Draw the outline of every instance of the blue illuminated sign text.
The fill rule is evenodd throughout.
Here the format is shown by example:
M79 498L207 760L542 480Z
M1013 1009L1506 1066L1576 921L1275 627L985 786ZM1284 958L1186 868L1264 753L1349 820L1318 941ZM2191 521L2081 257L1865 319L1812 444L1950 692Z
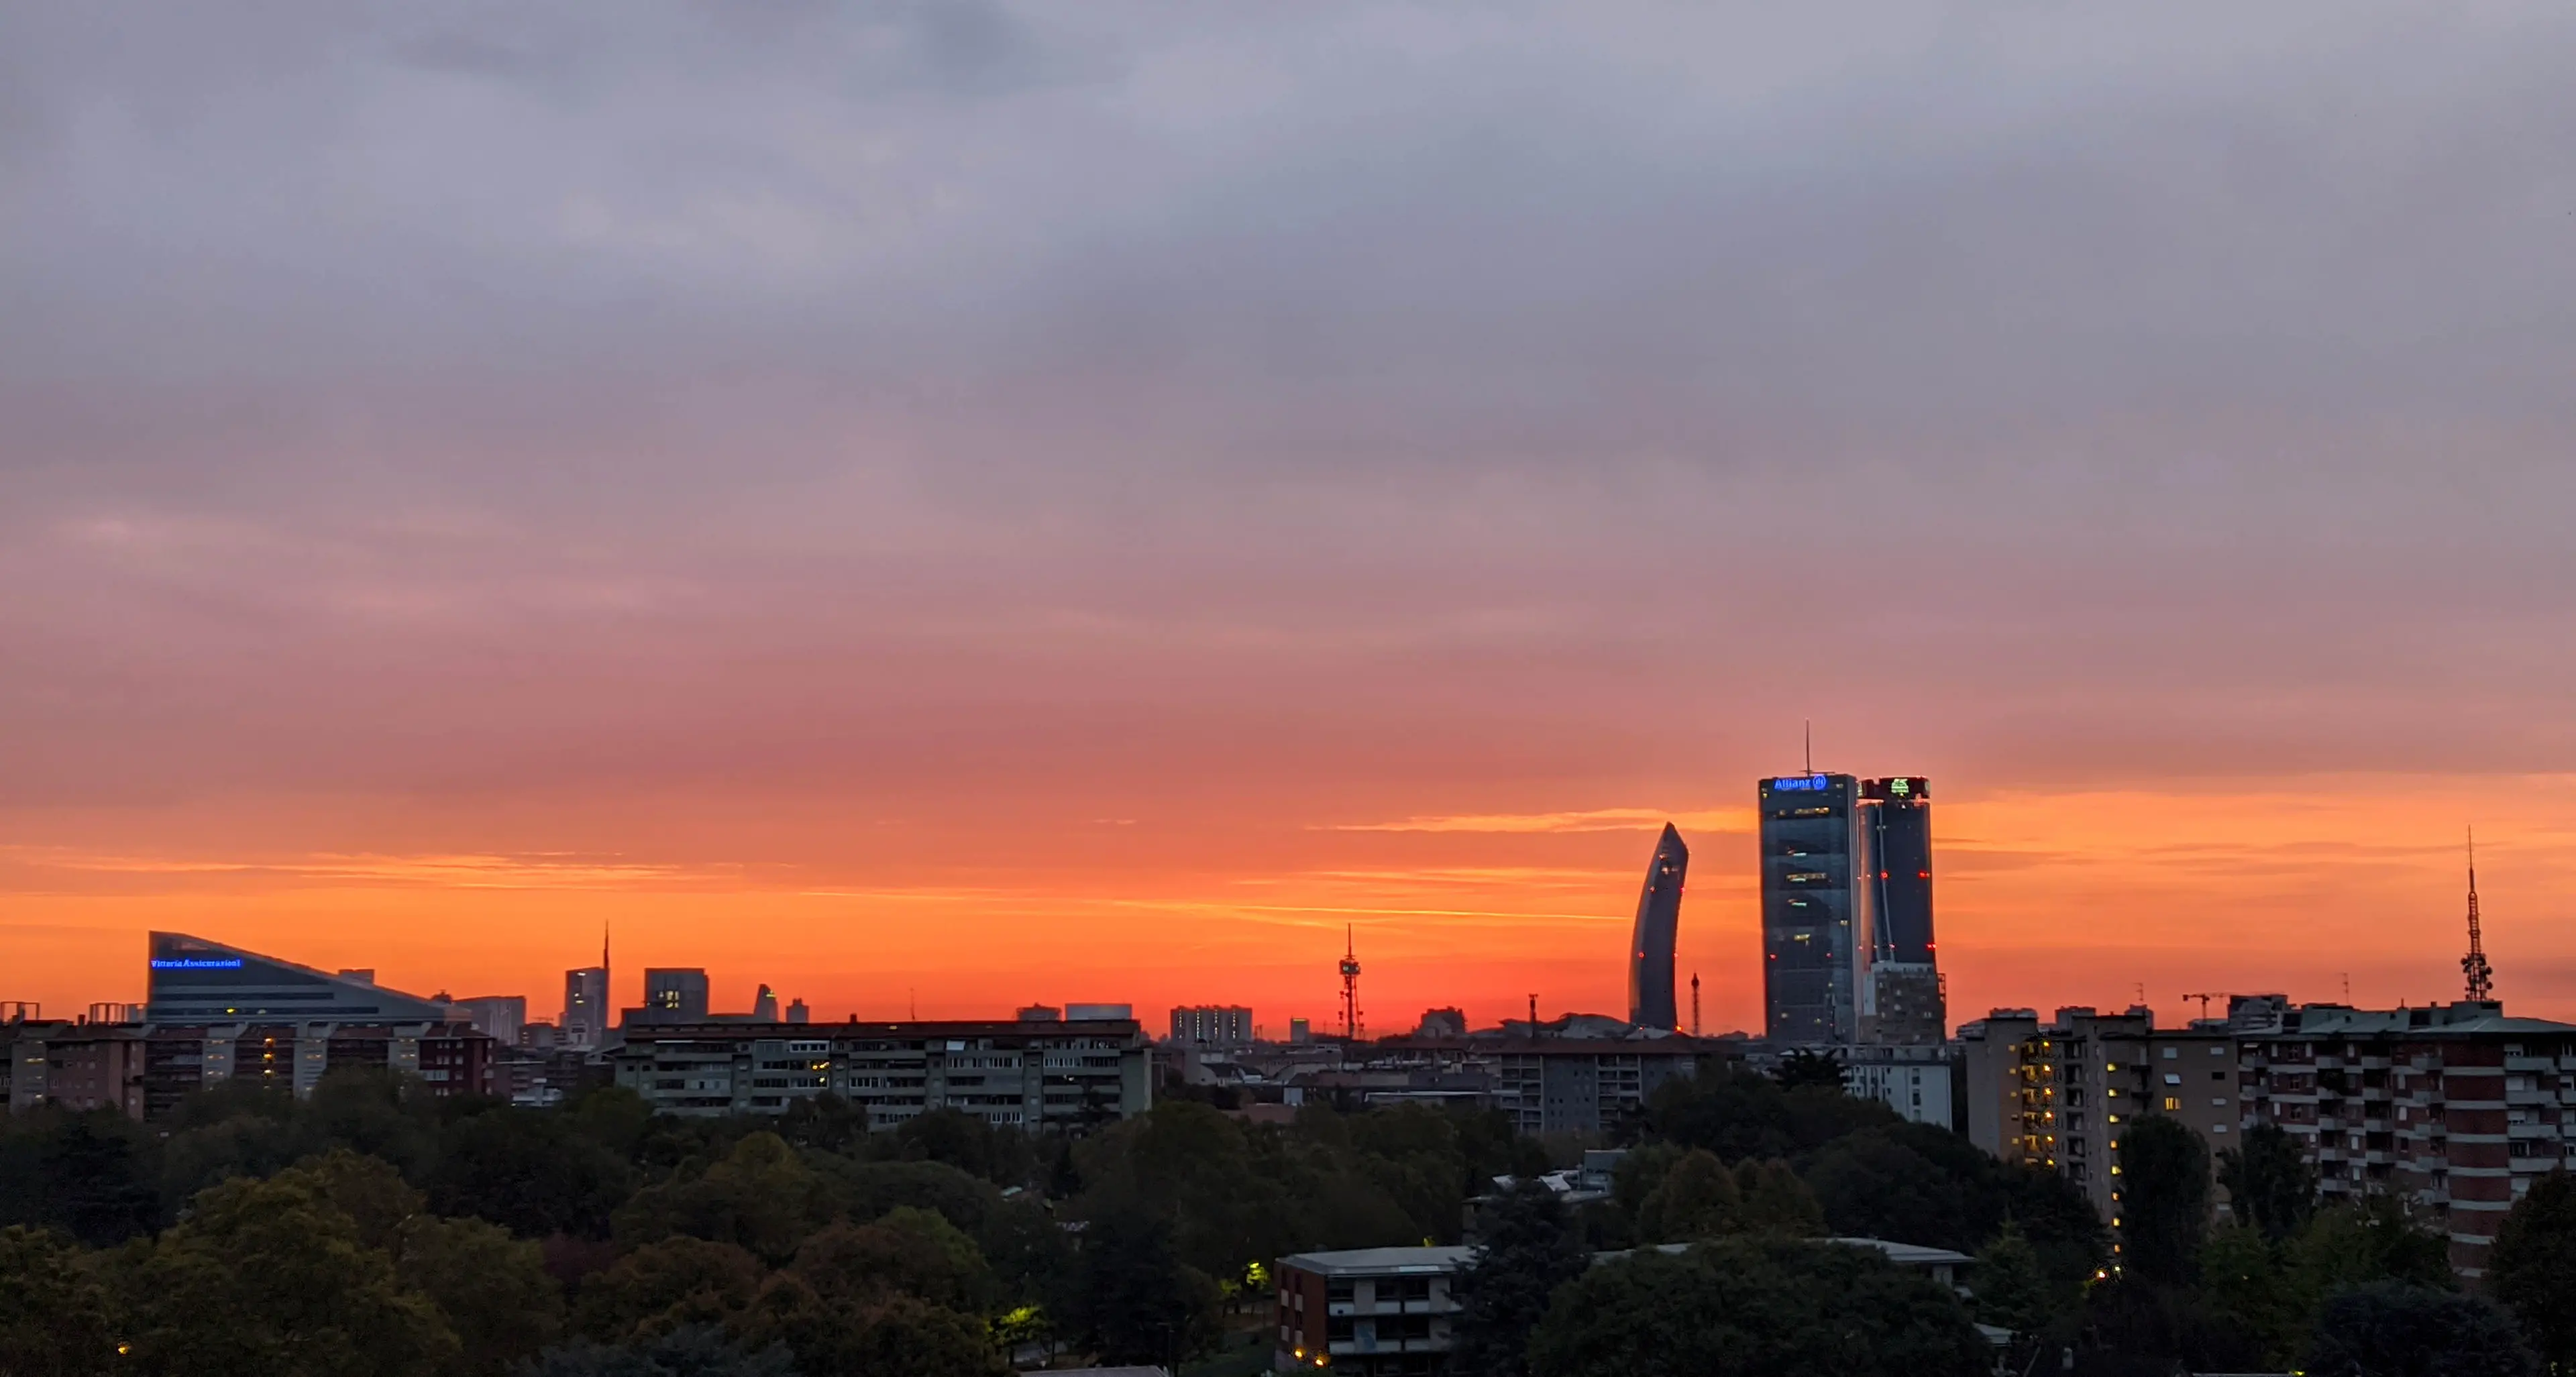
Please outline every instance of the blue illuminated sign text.
M151 968L157 970L205 969L241 969L244 963L242 958L152 958L149 963Z
M1791 777L1779 778L1772 781L1772 787L1778 791L1820 791L1828 788L1828 777L1823 775L1813 775L1802 777Z

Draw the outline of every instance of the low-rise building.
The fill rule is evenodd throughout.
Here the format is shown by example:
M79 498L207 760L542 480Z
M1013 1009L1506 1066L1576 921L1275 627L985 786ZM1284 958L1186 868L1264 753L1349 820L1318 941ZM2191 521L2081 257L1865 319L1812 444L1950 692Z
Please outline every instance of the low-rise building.
M891 1128L930 1109L947 1108L982 1117L992 1124L1027 1129L1092 1123L1140 1114L1152 1105L1148 1043L1134 1021L916 1022L832 1025L630 1025L612 1058L615 1083L634 1091L660 1112L697 1116L784 1113L792 1104L830 1093L864 1110L872 1128Z
M1954 1090L1957 1069L1951 1050L1943 1045L1891 1045L1865 1044L1836 1049L1842 1063L1846 1093L1884 1104L1906 1120L1956 1130L1958 1126Z
M8 1062L7 1102L14 1111L48 1103L82 1111L111 1107L138 1119L159 1121L191 1093L228 1081L249 1081L306 1097L329 1071L354 1067L383 1069L414 1078L433 1096L493 1094L494 1043L479 1030L463 1022L383 1024L317 1022L296 1024L22 1023L0 1025Z
M1302 1253L1278 1260L1278 1321L1274 1371L1320 1370L1369 1377L1425 1377L1445 1370L1455 1316L1463 1309L1454 1286L1476 1250L1466 1246L1379 1248Z

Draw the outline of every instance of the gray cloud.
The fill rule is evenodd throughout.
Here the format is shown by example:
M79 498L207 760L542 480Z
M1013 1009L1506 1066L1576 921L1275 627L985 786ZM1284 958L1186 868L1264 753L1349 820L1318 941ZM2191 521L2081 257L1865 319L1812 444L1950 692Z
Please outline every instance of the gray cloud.
M557 776L800 779L931 764L982 720L989 772L1174 768L1244 762L1236 732L1339 768L1437 774L1490 749L1497 774L1579 779L1683 726L1681 769L1731 773L1803 715L1994 778L2352 766L2495 769L2576 764L2555 688L2569 672L2570 373L2576 373L2576 15L2321 3L2074 13L2038 6L1303 6L1229 11L1162 5L28 5L0 19L0 577L0 691L20 799L279 781L348 789ZM1882 666L1912 692L1819 666ZM836 711L872 725L799 732Z

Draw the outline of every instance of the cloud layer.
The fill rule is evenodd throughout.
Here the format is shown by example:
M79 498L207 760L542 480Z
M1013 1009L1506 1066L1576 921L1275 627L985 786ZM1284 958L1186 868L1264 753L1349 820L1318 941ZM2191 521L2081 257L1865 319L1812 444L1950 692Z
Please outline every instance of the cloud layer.
M608 857L637 874L747 874L780 891L960 888L1163 903L1208 876L1626 873L1630 809L1664 800L1724 819L1815 721L1821 765L1934 774L1948 798L2241 791L2332 773L2433 780L2444 799L2570 769L2576 344L2576 15L2338 3L2071 14L2030 6L1301 6L1255 13L1160 5L59 5L0 3L0 676L0 813L28 847L321 871L310 858ZM1383 879L1323 887L1352 908L1570 912L1544 884L1437 904ZM63 957L47 978L70 990L111 968ZM860 933L919 921L861 907ZM2331 859L2282 861L2329 890Z

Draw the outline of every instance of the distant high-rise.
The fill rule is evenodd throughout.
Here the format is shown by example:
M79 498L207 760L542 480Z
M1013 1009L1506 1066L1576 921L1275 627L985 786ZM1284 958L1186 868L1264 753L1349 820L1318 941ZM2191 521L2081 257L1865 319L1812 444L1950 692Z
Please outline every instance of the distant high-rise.
M565 972L564 1008L560 1023L562 1040L569 1048L595 1048L604 1044L613 1016L610 1010L607 969L603 967L574 968Z
M1253 1015L1250 1008L1243 1006L1176 1006L1170 1010L1170 1037L1173 1042L1215 1047L1238 1047L1251 1045L1253 1039Z
M648 968L645 973L644 1012L654 1022L705 1022L709 1011L709 982L703 968Z
M774 1023L780 1021L779 1014L780 1007L776 995L768 985L764 983L758 986L750 1017L752 1022Z
M1858 811L1863 852L1858 869L1869 894L1873 927L1860 998L1859 1041L1879 1044L1934 1045L1947 1040L1946 1012L1938 972L1934 937L1929 785L1923 777L1893 777L1864 781Z
M1861 832L1859 781L1847 774L1810 774L1760 780L1758 794L1762 918L1767 1037L1785 1046L1853 1043L1860 1033L1860 1003L1873 942L1873 886L1860 884L1858 864L1872 845Z
M605 1046L614 1018L611 996L610 940L608 926L603 922L602 961L597 967L572 969L566 972L564 1009L560 1024L562 1040L568 1047L586 1049Z
M1668 822L1662 832L1646 874L1632 932L1629 980L1629 1021L1638 1026L1672 1030L1679 1026L1675 1000L1675 951L1679 915L1689 852L1676 828Z

